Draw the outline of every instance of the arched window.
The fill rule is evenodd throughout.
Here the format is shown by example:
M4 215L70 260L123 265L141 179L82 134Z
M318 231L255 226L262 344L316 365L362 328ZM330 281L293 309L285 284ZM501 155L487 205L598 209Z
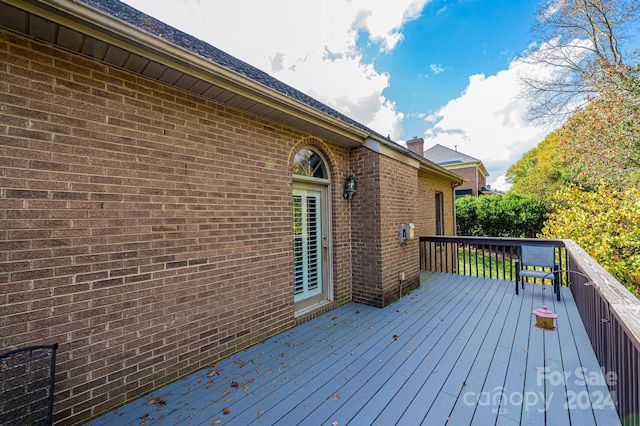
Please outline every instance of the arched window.
M296 153L293 163L293 174L301 176L323 179L329 179L327 168L324 161L319 154L308 148L304 148Z

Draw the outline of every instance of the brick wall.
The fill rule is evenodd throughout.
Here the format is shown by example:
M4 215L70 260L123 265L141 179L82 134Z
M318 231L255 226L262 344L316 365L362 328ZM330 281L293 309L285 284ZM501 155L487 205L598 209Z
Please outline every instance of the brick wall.
M0 351L29 344L59 343L55 404L56 420L76 424L292 326L293 322L291 216L291 160L299 147L310 143L321 149L330 162L333 182L341 182L349 171L348 151L192 95L0 30L0 306ZM350 298L350 208L341 196L340 183L333 186L334 306Z
M419 241L417 232L415 239L399 243L399 224L417 223L418 217L418 169L388 157L381 157L381 184L382 244L382 260L383 270L382 277L383 305L385 306L400 297L400 283L398 275L401 271L405 273L402 292L419 287Z
M469 167L465 167L461 168L450 169L450 171L468 180L455 189L459 190L472 189L472 196L477 196L479 193L479 189L486 185L486 179L478 169L477 171L477 166L473 166Z
M420 172L418 179L418 186L419 214L416 227L416 233L421 236L431 236L436 235L435 212L435 193L439 192L443 193L443 211L444 229L445 235L455 235L454 222L454 202L452 196L452 192L451 182L424 172Z
M351 163L358 180L358 191L352 202L353 288L353 300L381 307L398 298L400 294L400 282L397 275L401 272L405 273L404 291L419 286L419 252L418 239L400 244L399 239L399 224L418 223L418 170L391 158L379 155L365 148L352 150Z
M379 213L381 205L380 192L380 156L374 152L362 147L351 151L351 165L358 184L356 193L351 201L351 213L353 226L351 231L352 241L352 266L353 270L352 285L352 297L354 301L382 307L382 260L381 256L382 238L381 234L382 220Z

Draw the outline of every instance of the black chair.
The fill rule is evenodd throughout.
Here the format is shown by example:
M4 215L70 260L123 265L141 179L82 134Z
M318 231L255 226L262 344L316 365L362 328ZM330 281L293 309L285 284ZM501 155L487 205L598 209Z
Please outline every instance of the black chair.
M10 351L0 355L0 425L51 425L53 421L53 407L56 352L58 344L53 345L33 346Z
M524 290L524 278L530 277L535 279L548 280L553 281L554 294L556 293L558 302L560 299L560 290L559 265L556 261L555 254L555 247L552 245L524 244L520 246L520 257L516 262L516 294L519 294L519 281Z

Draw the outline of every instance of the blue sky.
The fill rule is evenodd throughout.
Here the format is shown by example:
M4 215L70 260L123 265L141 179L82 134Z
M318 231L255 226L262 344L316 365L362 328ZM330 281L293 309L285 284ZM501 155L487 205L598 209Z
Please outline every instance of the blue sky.
M504 172L527 151L536 146L552 128L533 125L524 119L528 101L522 97L519 75L534 72L542 75L548 70L538 69L518 59L532 45L540 45L548 40L534 40L531 31L539 4L538 0L329 0L241 0L225 1L203 0L123 0L128 4L177 28L203 40L255 66L402 144L414 136L424 137L426 148L438 143L482 160L490 174L487 180L494 188L509 189L504 180Z
M537 8L537 1L491 0L448 1L442 0L427 4L419 18L406 24L403 29L404 39L391 53L375 55L367 49L378 69L391 75L390 85L383 94L397 102L399 109L411 115L404 120L405 136L421 136L424 131L424 122L412 114L431 113L462 94L469 84L469 76L478 74L491 75L508 68L510 62L524 51L532 40L531 30Z

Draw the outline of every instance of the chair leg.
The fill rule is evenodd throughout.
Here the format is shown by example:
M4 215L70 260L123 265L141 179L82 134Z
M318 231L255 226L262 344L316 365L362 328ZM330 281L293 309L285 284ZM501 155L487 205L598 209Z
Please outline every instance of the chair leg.
M516 295L520 294L519 293L518 285L521 280L520 273L521 267L520 263L520 259L516 259L515 264L515 279Z

